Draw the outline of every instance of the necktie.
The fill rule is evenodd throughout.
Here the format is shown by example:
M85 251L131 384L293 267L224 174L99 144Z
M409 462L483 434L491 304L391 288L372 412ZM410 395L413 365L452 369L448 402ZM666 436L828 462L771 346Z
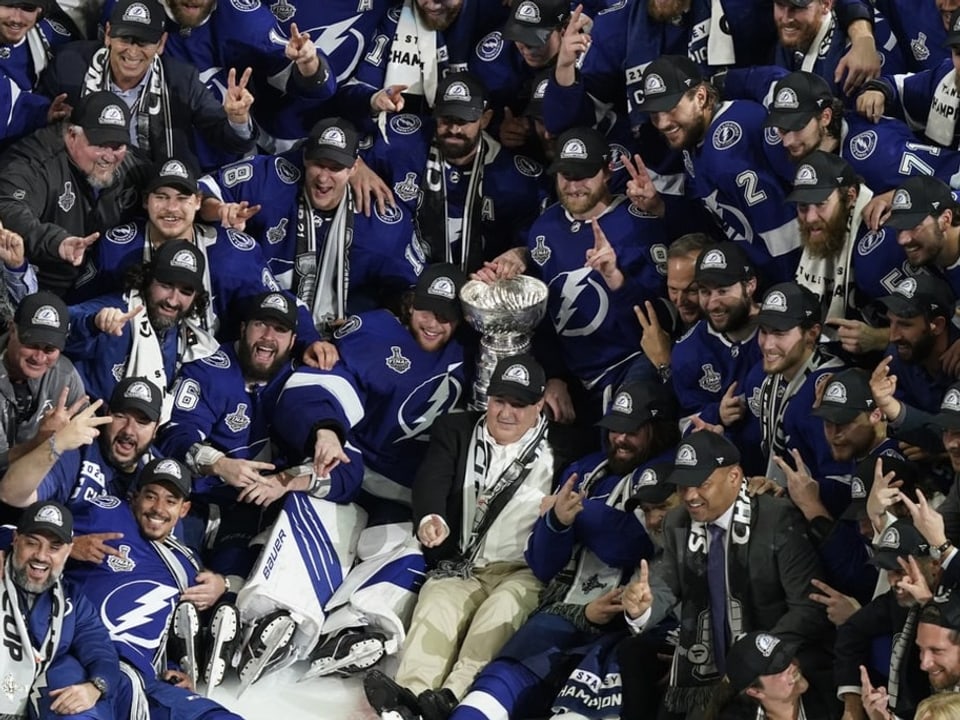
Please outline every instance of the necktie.
M712 636L714 657L717 668L721 674L725 674L726 664L727 634L727 605L725 575L725 555L724 538L725 530L717 524L709 524L710 542L708 551L707 568L707 576L710 600Z

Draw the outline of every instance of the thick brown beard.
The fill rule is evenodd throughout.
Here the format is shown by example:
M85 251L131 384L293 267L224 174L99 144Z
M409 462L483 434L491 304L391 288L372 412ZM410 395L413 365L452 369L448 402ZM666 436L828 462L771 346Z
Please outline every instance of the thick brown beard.
M213 2L195 22L191 20L188 22L178 4L170 3L169 7L175 21L182 27L197 27L203 23L212 13L214 6Z
M443 31L447 29L459 15L462 4L454 8L446 8L445 13L440 20L434 20L423 12L416 0L412 0L416 11L421 21L428 30L437 31Z
M845 243L851 210L849 206L845 212L840 213L828 222L825 229L825 238L821 241L811 241L809 231L804 227L804 223L800 220L800 231L802 246L813 258L831 258L839 255Z
M657 22L668 22L688 11L690 7L690 0L648 0L648 14L651 19Z

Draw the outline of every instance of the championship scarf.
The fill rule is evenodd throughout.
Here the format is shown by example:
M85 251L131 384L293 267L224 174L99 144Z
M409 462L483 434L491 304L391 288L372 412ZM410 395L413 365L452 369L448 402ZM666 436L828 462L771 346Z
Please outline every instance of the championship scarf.
M296 251L293 274L293 288L297 298L310 307L315 325L319 328L329 327L331 322L344 319L346 315L346 304L349 286L349 252L353 241L354 207L352 191L347 187L326 233L321 255L318 260L316 229L316 224L319 219L310 203L305 188L298 200L296 234Z
M148 314L145 310L134 319L135 324L132 330L132 345L121 377L146 377L161 389L163 398L160 425L168 420L172 411L173 395L169 390L160 341L150 321ZM218 351L219 345L214 337L201 327L200 321L191 317L185 317L178 324L178 345L176 357L176 365L173 376L177 376L183 363L211 356ZM131 290L128 295L128 312L144 304L137 290Z
M415 0L405 0L402 6L393 41L390 47L390 58L387 62L385 77L382 87L386 88L397 84L407 86L404 94L423 95L428 106L432 108L434 104L439 77L437 46L437 32L424 26L414 6Z
M900 680L909 648L915 640L918 620L921 607L916 605L909 609L903 627L900 632L895 636L890 659L888 689L888 700L887 707L896 710L900 692Z
M958 77L956 69L951 69L938 83L932 98L924 132L926 137L941 146L951 148L955 147L956 125L958 106L960 106L960 90L958 90Z
M833 38L836 26L836 19L835 15L832 11L821 24L820 28L807 51L803 55L801 66L797 69L807 72L814 72L814 67L817 61L826 57L829 53Z
M183 546L175 537L169 535L162 540L149 542L158 555L175 581L181 593L190 586L190 580L184 567L178 558L178 555L186 558L196 573L201 569L192 551ZM167 646L167 638L171 629L175 613L171 612L165 629L154 658L153 666L159 676L167 666L166 650Z
M721 676L717 671L713 653L709 588L707 578L708 528L704 523L692 522L684 540L686 545L676 550L680 556L682 581L684 596L680 608L681 618L678 642L673 658L664 703L671 712L685 713L706 707ZM727 615L732 639L752 629L744 620L750 605L751 581L748 565L749 545L754 504L747 492L747 481L744 477L737 497L727 533L726 564L726 581L729 589Z
M35 26L28 31L26 38L28 45L28 49L33 67L33 80L37 81L50 62L49 61L52 57L52 51L46 37L36 24Z
M203 277L203 287L208 289L212 288L210 273L211 264L208 247L216 242L217 230L209 225L194 225L194 244L204 257L205 263ZM209 301L207 305L206 316L201 321L201 326L206 330L214 334L219 330L219 320L216 316L213 309L213 303ZM143 263L150 262L155 248L154 248L149 236L149 226L145 226L144 232Z
M164 69L158 54L154 59L147 75L146 82L132 111L136 125L138 147L145 153L152 157L174 157L174 150L169 95L164 76ZM92 58L83 81L81 95L103 90L111 90L111 84L109 64L109 49L105 47L96 51ZM166 147L158 148L152 147L151 126L154 130L153 136L158 138L162 137Z
M463 212L460 251L460 258L453 257L447 225L446 198L446 178L444 170L444 161L436 142L432 141L429 150L422 192L423 202L417 213L417 222L422 238L430 248L430 262L448 262L456 264L465 272L482 265L483 251L480 229L483 189L483 166L494 159L500 148L500 144L482 131L469 173L469 181Z
M848 317L848 310L852 308L852 294L854 286L852 255L863 221L862 210L873 197L873 192L861 183L858 195L849 218L844 244L838 255L833 257L813 257L804 246L794 279L798 284L809 289L821 299L821 305L824 311L823 317ZM837 340L837 330L824 326L824 333L831 340Z
M47 629L39 648L34 647L25 616L20 610L18 588L12 578L12 563L8 558L3 571L3 592L0 612L3 616L3 626L7 635L2 652L5 656L0 664L3 668L3 691L0 695L0 717L23 718L27 716L28 701L32 701L34 710L38 711L39 692L34 699L30 697L35 681L40 688L46 685L45 676L61 641L66 605L61 581L56 581L49 591L37 595L32 613L49 614Z
M709 28L707 42L707 60L710 67L730 66L735 64L736 60L733 39L729 29L729 25L724 12L722 0L711 0L711 8Z

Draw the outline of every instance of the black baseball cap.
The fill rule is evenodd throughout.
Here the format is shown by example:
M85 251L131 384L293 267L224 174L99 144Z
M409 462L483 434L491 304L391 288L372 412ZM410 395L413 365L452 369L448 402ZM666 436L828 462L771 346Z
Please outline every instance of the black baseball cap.
M678 447L675 455L673 469L667 481L682 487L698 487L717 469L738 464L740 460L740 452L730 441L720 434L704 430L689 434Z
M24 345L51 346L63 351L69 329L69 315L67 306L59 296L47 291L41 291L24 297L16 308L14 316L19 342Z
M795 282L786 282L775 285L768 290L763 299L757 321L760 326L779 331L789 330L805 323L820 323L822 313L819 298L811 291Z
M890 215L885 224L895 229L906 230L916 227L928 216L939 216L945 209L957 207L950 186L938 178L926 175L917 175L906 179L893 193Z
M786 670L796 657L799 644L784 639L768 632L756 631L741 636L733 643L727 652L727 677L734 692L739 694L752 685L759 677L778 674Z
M181 497L189 497L192 490L192 474L186 465L174 458L158 458L150 461L141 469L134 484L134 489L138 490L149 484L164 484L175 489Z
M833 94L825 79L811 72L797 71L785 76L774 85L773 100L768 109L768 114L763 126L778 128L789 131L796 131L806 126L813 117L819 116L823 109L832 105Z
M960 591L951 590L935 595L932 601L925 606L921 611L919 622L933 624L954 631L960 630Z
M570 13L570 3L566 0L512 0L510 11L510 15L503 27L502 35L503 39L519 42L530 47L539 48L548 42L550 34L561 26L564 20Z
M663 461L639 468L633 472L631 495L625 504L625 510L630 513L642 504L657 505L665 503L677 490L676 486L666 481L673 469L673 461Z
M662 384L655 382L633 382L621 386L616 393L609 409L597 425L612 432L625 433L635 432L654 419L676 419L677 415L676 403L672 393L667 392Z
M520 402L525 405L531 405L542 399L544 393L546 381L545 373L541 365L528 353L501 358L497 363L492 374L487 390L487 396L506 397Z
M130 37L152 43L158 43L165 31L166 14L160 3L155 0L120 0L112 9L109 20L111 37Z
M449 74L440 81L437 88L435 105L433 109L433 116L437 118L444 117L450 117L467 122L478 121L487 107L487 90L481 81L474 75L468 72L458 72Z
M187 163L177 159L169 159L156 165L151 179L146 186L145 193L149 194L161 187L172 187L194 195L200 192L196 175Z
M876 461L881 460L882 474L895 473L895 479L902 481L900 488L901 492L911 496L915 495L915 490L917 486L918 474L916 465L896 456L888 454L871 455L859 462L851 479L850 490L851 500L850 504L841 515L841 519L848 520L856 520L862 515L866 513L866 504L873 485Z
M947 37L944 46L949 47L956 45L960 45L960 8L952 12L949 19Z
M943 430L960 430L960 382L955 382L949 386L941 402L940 408L940 412L933 417L931 424Z
M785 199L790 202L816 204L825 201L837 189L857 184L858 177L848 163L839 155L819 150L815 150L805 157L795 173L792 192Z
M695 270L695 280L698 285L706 285L710 287L726 287L755 277L755 271L745 252L737 242L725 242L704 249L697 258Z
M7 6L7 7L23 5L30 5L38 8L45 12L48 10L48 0L0 0L0 6Z
M256 320L272 320L291 331L295 331L298 323L298 313L295 301L284 293L279 291L258 294L250 302L246 318L247 321Z
M892 314L905 318L910 318L919 316L951 318L954 313L955 297L951 288L947 282L931 275L923 274L906 278L896 285L892 294L879 300Z
M354 167L359 151L360 136L353 123L341 117L333 117L320 120L313 126L304 144L304 159L308 161L328 160L344 167Z
M899 519L888 526L881 534L877 542L873 544L874 553L867 563L886 570L896 570L900 568L897 559L910 556L919 557L927 555L930 548L929 544L909 519Z
M73 517L69 508L59 502L47 500L33 503L22 512L16 528L19 534L44 534L52 536L64 543L71 543L73 539Z
M577 127L564 132L556 139L556 156L547 171L551 174L563 173L570 180L578 180L592 177L608 165L611 158L609 144L605 136L596 129L588 127Z
M436 263L426 267L419 277L414 289L412 305L414 309L433 312L442 320L458 321L463 318L459 295L461 290L466 281L466 277L459 267L451 263Z
M872 412L876 407L869 385L869 375L861 369L851 368L834 374L828 382L821 398L820 405L812 410L812 415L840 425L852 422L859 414Z
M674 108L686 92L700 84L704 78L699 66L686 56L678 55L662 55L647 66L642 75L643 98L637 103L638 110L645 113L669 111Z
M90 144L98 146L117 145L128 145L130 141L130 131L131 113L125 101L110 91L97 91L83 96L72 110L70 122L82 128Z
M136 410L142 413L153 422L158 422L161 416L162 404L162 392L154 383L145 377L129 377L121 380L115 387L110 397L109 408L111 412L121 412L127 410Z
M154 255L152 277L159 282L183 284L197 291L203 290L203 279L205 268L205 258L198 248L188 241L181 239L165 241Z

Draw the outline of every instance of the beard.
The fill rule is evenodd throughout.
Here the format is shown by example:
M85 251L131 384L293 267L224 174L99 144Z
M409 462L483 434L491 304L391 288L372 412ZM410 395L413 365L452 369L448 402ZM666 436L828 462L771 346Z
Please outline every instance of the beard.
M716 326L713 319L709 313L704 313L712 329L718 332L727 333L736 332L744 328L750 320L750 311L752 303L750 299L746 296L742 298L740 303L728 309L724 325L721 327Z
M933 352L936 339L934 335L927 333L912 344L902 343L897 343L898 353L901 347L909 347L909 357L905 358L901 356L902 360L910 364L920 364L926 361Z
M825 223L817 223L818 229L822 228L823 232L821 238L817 240L811 240L811 225L801 218L799 221L800 233L802 245L811 256L818 258L830 258L837 257L843 248L845 242L850 216L851 208L847 207L845 211L838 212Z
M688 11L690 7L690 0L647 0L647 11L650 18L657 22L668 22Z
M605 183L584 196L565 193L560 194L560 200L561 204L567 211L573 215L582 215L587 213L604 200L608 196L609 191Z
M108 173L100 173L88 174L86 177L87 181L91 188L98 190L103 190L113 185L117 178L118 173L116 168Z
M445 160L460 160L469 157L477 148L479 144L479 133L472 143L469 137L462 135L445 134L437 134L437 144Z
M281 353L277 349L274 359L268 367L262 367L254 362L252 348L242 341L238 345L238 356L243 374L246 379L255 382L267 382L274 377L281 367L289 359L289 353Z
M174 316L170 316L160 315L157 311L157 306L147 303L147 312L150 323L156 332L161 334L174 327L181 321L186 314L186 311L181 310Z
M443 6L441 15L428 15L420 6L416 0L412 0L416 12L421 21L426 29L433 31L443 31L449 28L449 27L459 15L461 9L462 3L454 7Z
M41 583L36 583L30 580L27 574L25 565L18 567L14 561L11 565L11 575L14 583L28 593L37 594L43 593L53 587L61 575L55 572L51 569L49 575L45 581Z

